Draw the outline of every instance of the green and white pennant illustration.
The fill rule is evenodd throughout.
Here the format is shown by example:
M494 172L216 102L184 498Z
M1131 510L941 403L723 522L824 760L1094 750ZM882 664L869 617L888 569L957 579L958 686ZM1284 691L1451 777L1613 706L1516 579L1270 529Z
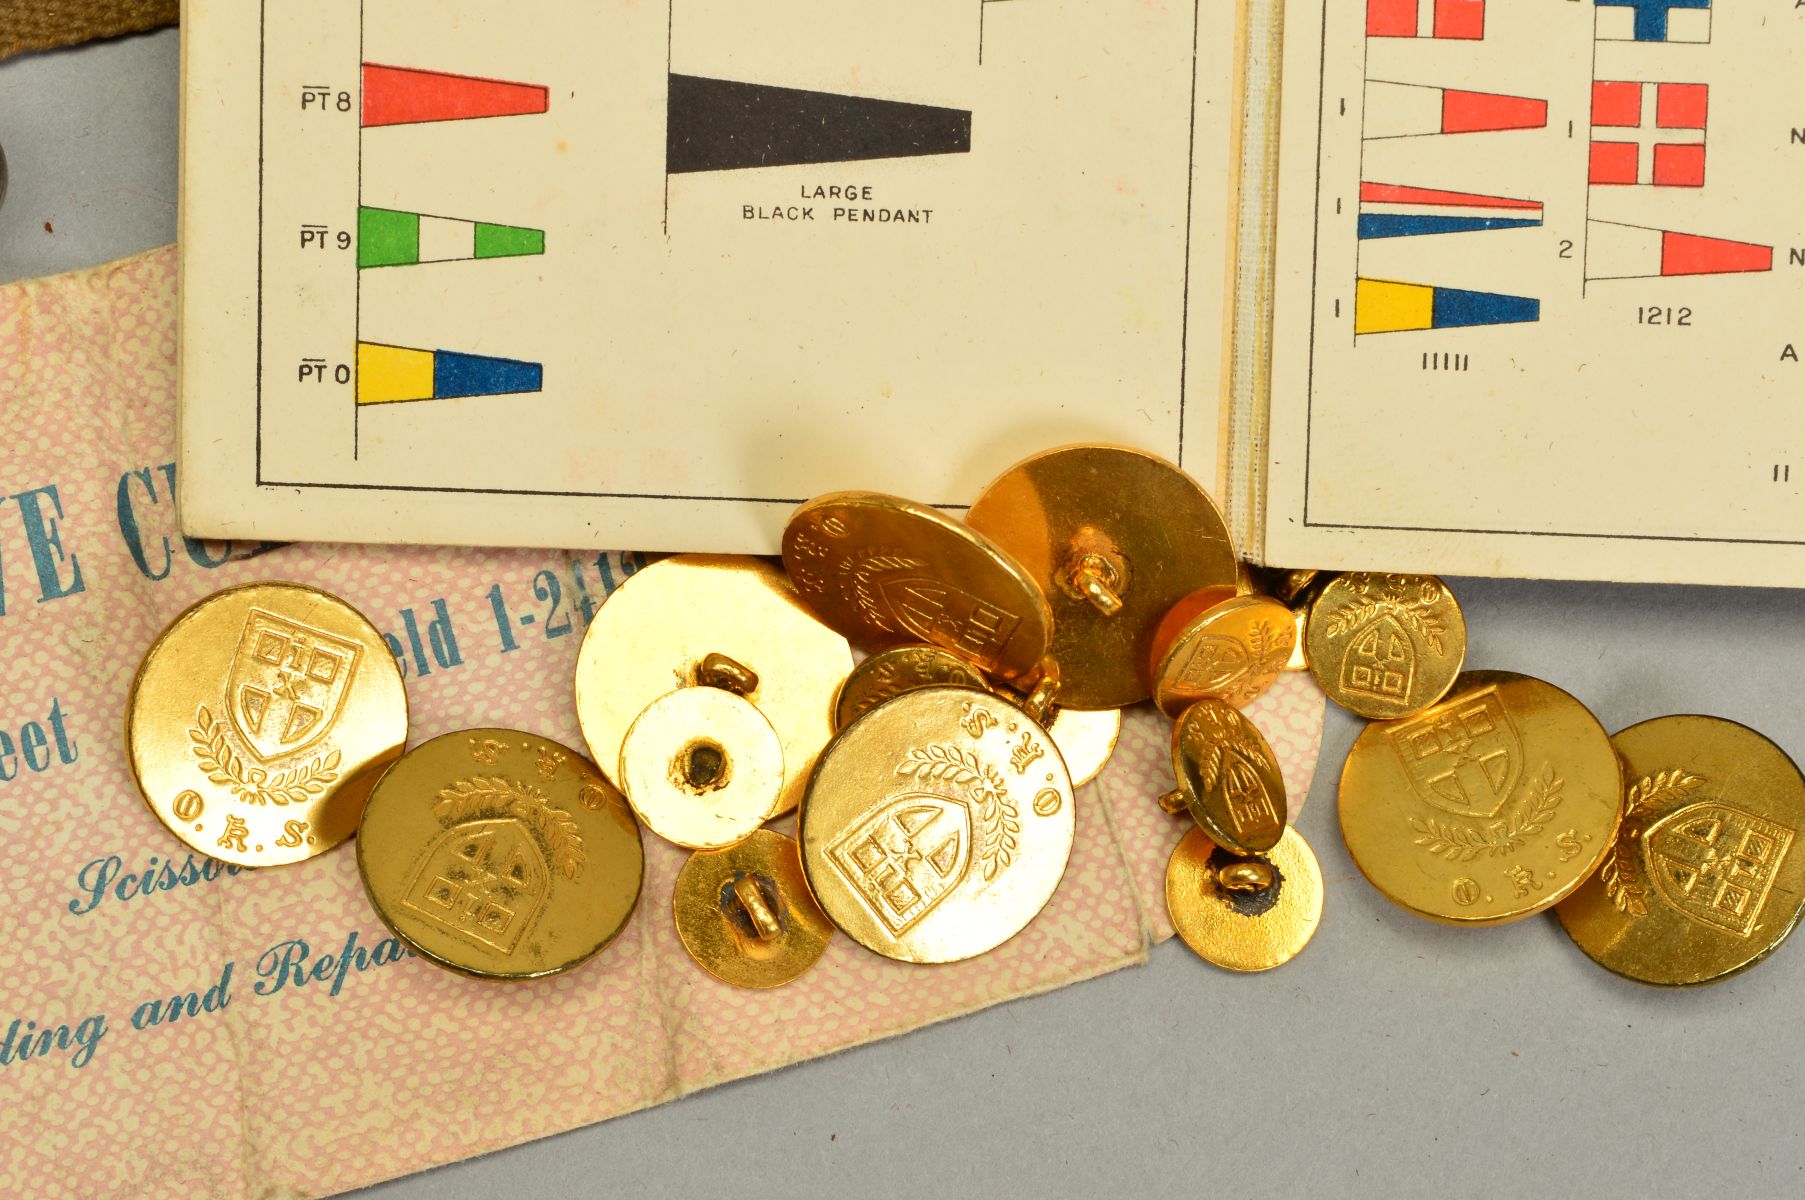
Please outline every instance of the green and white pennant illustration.
M359 209L358 267L375 268L544 255L546 234L541 230L365 206Z

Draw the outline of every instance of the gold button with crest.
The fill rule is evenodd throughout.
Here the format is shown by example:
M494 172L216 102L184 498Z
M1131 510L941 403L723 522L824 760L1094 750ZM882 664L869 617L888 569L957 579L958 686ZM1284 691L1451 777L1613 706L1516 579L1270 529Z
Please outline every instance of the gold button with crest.
M575 690L577 715L586 743L606 775L617 784L623 745L632 726L653 702L694 682L698 670L711 655L740 664L758 683L746 696L772 726L781 744L786 777L778 812L790 811L799 799L814 761L831 736L834 695L853 664L846 640L819 622L798 597L775 565L755 558L684 555L661 560L632 575L599 609L586 634L577 663Z
M1328 580L1310 601L1305 625L1306 655L1310 669L1328 696L1343 708L1368 719L1391 720L1422 712L1447 694L1464 662L1467 641L1464 617L1450 589L1434 576L1349 573Z
M751 989L775 988L793 981L819 961L833 935L833 927L808 890L797 842L773 830L762 828L730 848L695 852L677 876L673 897L674 920L680 940L692 959L712 976L734 986Z
M841 732L823 755L799 815L804 870L816 899L838 928L875 953L905 962L944 963L966 959L996 948L1026 927L1050 900L1066 869L1076 825L1071 784L1062 758L1045 730L1021 707L999 696L966 688L939 687L909 691L875 708Z
M1116 446L1076 445L1048 451L1017 464L989 485L970 510L968 521L1022 563L1053 605L1052 654L1062 670L1062 702L1085 709L1118 708L1148 698L1155 632L1172 607L1205 587L1237 588L1237 560L1223 518L1206 492L1179 468L1151 454Z
M1235 855L1214 845L1201 829L1189 829L1169 859L1165 883L1168 914L1177 933L1196 954L1217 966L1242 973L1269 970L1290 961L1310 942L1319 924L1324 901L1321 869L1310 847L1295 830L1288 830L1267 855L1253 858Z
M878 493L842 492L816 498L793 513L783 536L783 562L798 592L823 620L865 649L878 650L920 641L956 652L987 674L1011 680L1036 671L1046 651L1051 626L1047 602L1021 565L981 534L925 505Z
M1611 738L1625 765L1627 788L1623 824L1598 871L1555 910L1566 931L1588 956L1618 975L1652 985L1685 986L1713 983L1759 963L1791 933L1805 904L1805 777L1782 749L1752 729L1720 718L1686 715L1650 719Z
M1594 716L1576 699L1550 683L1508 672L1478 671L1461 675L1448 697L1414 718L1370 724L1356 739L1344 766L1339 793L1340 822L1350 854L1366 878L1391 901L1423 917L1452 924L1502 924L1545 910L1574 892L1594 870L1613 842L1622 808L1622 770L1610 740Z
M136 782L152 814L189 847L222 861L245 867L279 866L316 856L352 836L375 778L401 754L408 736L408 705L399 669L378 631L345 601L316 589L293 583L257 583L218 592L179 615L150 648L133 681L126 719L128 757Z
M1180 787L1160 803L1170 812L1188 811L1213 842L1233 853L1245 856L1266 853L1281 840L1288 823L1288 802L1282 774L1269 744L1254 724L1237 709L1222 700L1206 699L1189 706L1174 726L1171 747L1173 768Z
M759 678L742 665L720 655L707 655L698 667L694 685L671 692L653 703L635 720L623 744L618 778L633 810L654 834L689 849L718 849L743 840L777 812L784 793L785 769L782 744L772 725L745 696L756 693Z
M1182 627L1166 647L1159 647L1152 685L1154 702L1169 716L1179 716L1189 705L1204 699L1218 699L1241 709L1265 692L1286 669L1294 649L1296 626L1292 612L1271 597L1242 595L1210 608Z
M484 728L443 735L419 746L389 769L371 795L358 835L358 866L371 903L385 924L417 953L440 966L476 977L511 980L543 977L572 969L603 950L623 930L637 903L645 868L639 826L621 796L582 755L553 741L516 730Z

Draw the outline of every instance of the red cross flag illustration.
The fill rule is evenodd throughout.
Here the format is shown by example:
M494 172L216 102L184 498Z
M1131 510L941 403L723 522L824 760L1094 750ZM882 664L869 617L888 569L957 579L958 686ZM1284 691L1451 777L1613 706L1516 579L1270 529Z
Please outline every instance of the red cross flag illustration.
M1480 40L1484 38L1486 0L1367 0L1367 33L1369 37L1413 38L1430 37L1441 39Z
M1705 181L1708 85L1691 83L1654 83L1630 81L1595 81L1593 85L1589 182L1594 186L1645 185L1668 187L1702 187Z

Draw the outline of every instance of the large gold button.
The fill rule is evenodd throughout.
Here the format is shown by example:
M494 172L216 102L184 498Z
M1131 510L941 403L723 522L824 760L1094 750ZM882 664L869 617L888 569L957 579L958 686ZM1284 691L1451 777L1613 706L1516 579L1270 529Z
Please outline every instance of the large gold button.
M1048 451L1017 464L990 485L969 511L968 522L1022 564L1052 605L1053 631L1050 653L1061 669L1061 703L1088 709L1119 708L1149 697L1155 633L1170 609L1204 588L1222 587L1232 596L1238 579L1236 557L1223 518L1206 492L1179 468L1155 456L1118 446L1078 445Z
M535 735L507 729L475 729L438 737L413 750L388 770L372 794L359 831L358 864L369 897L380 918L417 953L439 965L473 976L498 979L533 979L569 970L603 950L624 928L638 901L644 868L639 827L623 798L588 761L571 749Z
M399 670L380 634L346 602L309 586L262 582L223 591L200 602L176 618L149 650L133 681L126 720L126 742L133 775L153 815L182 841L206 855L240 866L265 867L297 862L324 852L352 835L374 781L405 747L409 709Z

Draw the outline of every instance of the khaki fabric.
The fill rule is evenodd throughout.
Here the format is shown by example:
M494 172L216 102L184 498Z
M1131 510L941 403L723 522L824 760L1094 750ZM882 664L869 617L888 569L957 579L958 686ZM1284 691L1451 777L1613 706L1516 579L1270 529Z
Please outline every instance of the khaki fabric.
M179 0L0 0L0 60L27 52L53 48L145 30L172 23L178 19Z

